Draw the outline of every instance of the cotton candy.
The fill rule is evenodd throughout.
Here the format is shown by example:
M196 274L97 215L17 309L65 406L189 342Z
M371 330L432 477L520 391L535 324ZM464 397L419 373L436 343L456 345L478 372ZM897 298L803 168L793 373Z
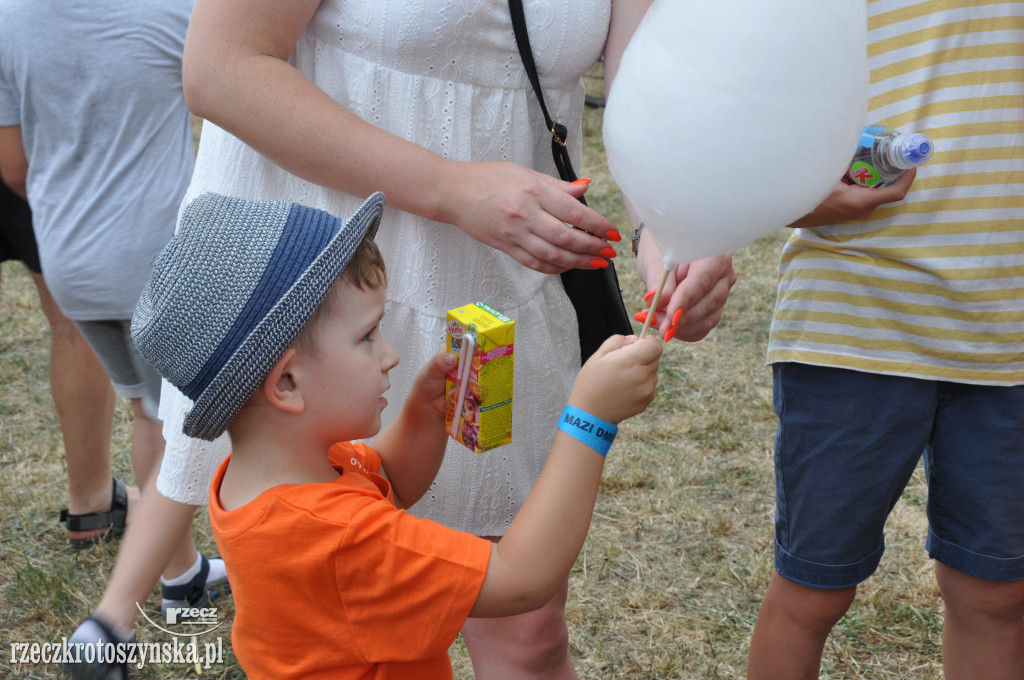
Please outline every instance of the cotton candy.
M810 211L828 195L847 168L864 125L867 103L866 4L857 0L655 0L626 48L609 94L604 119L604 141L611 173L661 247L666 266L728 252L790 223Z

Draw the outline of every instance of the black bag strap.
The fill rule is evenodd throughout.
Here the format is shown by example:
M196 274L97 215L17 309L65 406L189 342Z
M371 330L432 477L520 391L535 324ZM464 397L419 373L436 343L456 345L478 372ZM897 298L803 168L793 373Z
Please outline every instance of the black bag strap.
M566 146L567 128L550 116L545 103L529 40L522 0L508 0L516 42L525 68L536 96L540 104L547 128L552 133L552 155L561 179L572 182L578 178L572 166ZM579 200L586 206L586 200L581 196Z
M561 280L566 293L576 312L577 317L581 356L584 361L597 349L606 338L615 333L628 334L632 332L631 324L622 299L614 264L610 261L608 267L596 270L574 269L561 273ZM530 45L523 8L522 0L508 0L517 47L552 138L551 146L553 159L561 179L572 182L577 179L566 146L567 128L560 123L552 120L545 103ZM578 200L586 206L586 200L581 195Z

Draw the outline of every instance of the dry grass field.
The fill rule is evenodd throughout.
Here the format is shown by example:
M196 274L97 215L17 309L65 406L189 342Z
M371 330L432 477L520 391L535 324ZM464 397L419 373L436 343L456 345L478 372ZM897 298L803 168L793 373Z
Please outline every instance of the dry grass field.
M744 678L746 646L771 569L773 497L771 383L763 357L774 294L776 260L784 235L780 232L734 253L739 278L719 327L704 342L688 345L674 341L662 360L658 397L648 412L626 423L609 461L589 538L571 577L569 616L572 647L581 679L653 679ZM70 551L56 514L65 503L65 472L61 439L48 388L48 331L30 280L21 264L5 263L0 294L0 550L0 678L50 678L59 675L55 666L17 663L11 656L12 643L61 641L98 600L116 555L116 544L76 554ZM857 602L833 634L826 649L822 678L935 678L940 676L941 603L924 550L924 490L918 473L892 517L887 532L888 549L878 574L862 587ZM605 167L600 136L601 109L586 110L587 147L581 175L594 178L588 197L592 205L620 224L626 224L614 183ZM201 645L222 638L223 661L201 671L205 678L244 678L230 650L231 601L218 601L224 625L204 638ZM619 271L627 304L636 312L644 291L634 273L628 244L620 244ZM128 408L122 405L116 426L115 473L132 479L128 455ZM151 664L132 676L141 678L188 678L198 672L187 663ZM473 677L464 649L458 640L451 650L458 679ZM171 637L142 621L137 632L143 642L167 642ZM216 552L203 511L196 523L202 550ZM147 611L158 621L158 594L155 590Z

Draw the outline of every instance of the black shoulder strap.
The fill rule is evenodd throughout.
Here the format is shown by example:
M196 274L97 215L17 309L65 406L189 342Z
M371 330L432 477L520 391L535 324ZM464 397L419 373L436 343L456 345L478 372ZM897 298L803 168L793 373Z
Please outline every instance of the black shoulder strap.
M522 0L508 0L516 42L525 68L543 113L546 125L552 136L552 155L561 179L568 181L573 181L578 178L573 168L565 145L567 133L566 127L557 121L553 121L546 107L530 45L523 7ZM580 202L587 203L584 199L580 197Z

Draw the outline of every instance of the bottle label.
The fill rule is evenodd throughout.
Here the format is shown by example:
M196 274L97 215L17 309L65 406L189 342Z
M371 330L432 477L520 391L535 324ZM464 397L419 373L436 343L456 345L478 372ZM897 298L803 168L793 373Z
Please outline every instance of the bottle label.
M875 187L881 182L881 173L871 164L860 161L854 161L851 165L848 175L853 182L862 186L869 187Z

